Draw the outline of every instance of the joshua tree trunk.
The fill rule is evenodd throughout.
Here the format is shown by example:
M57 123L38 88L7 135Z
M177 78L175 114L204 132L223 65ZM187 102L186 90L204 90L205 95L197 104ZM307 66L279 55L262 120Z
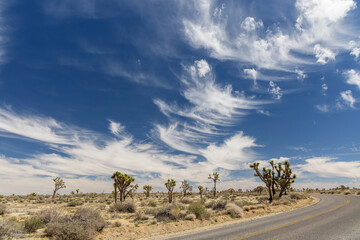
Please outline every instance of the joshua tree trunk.
M216 198L216 181L214 181L214 198Z

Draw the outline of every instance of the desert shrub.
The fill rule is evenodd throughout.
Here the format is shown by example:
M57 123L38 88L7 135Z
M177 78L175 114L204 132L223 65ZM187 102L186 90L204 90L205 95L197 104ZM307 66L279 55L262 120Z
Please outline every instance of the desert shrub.
M281 204L285 205L289 205L292 203L287 199L281 199L280 202Z
M355 194L360 195L360 191L359 191Z
M193 200L189 198L183 198L179 201L184 204L189 204L193 202Z
M21 232L19 225L12 219L8 219L0 221L0 239L4 239L19 238L23 237L23 235Z
M307 194L292 193L290 195L291 200L292 199L298 200L302 199L306 199L308 197Z
M175 204L171 204L173 205L167 205L166 207L162 208L156 213L155 218L159 221L174 220L178 220L180 217L180 211L181 211L180 207Z
M47 208L49 209L44 209L35 214L44 224L46 224L52 221L57 218L61 215L59 211L54 208Z
M60 217L55 220L50 222L47 227L45 231L46 235L54 238L58 240L86 240L93 239L97 231L101 231L105 225L105 221L97 211L90 208L79 208L74 214L73 216L66 216Z
M2 204L4 205L0 205L0 213L1 217L3 214L4 216L7 211L7 209L6 205Z
M83 202L78 200L74 201L72 201L68 202L67 206L70 207L74 207L83 205Z
M134 213L136 211L136 207L134 203L132 202L125 202L121 203L121 202L119 203L114 203L109 209L110 212L117 212L130 213Z
M348 190L344 192L344 195L350 195L352 193Z
M233 202L238 206L241 207L243 207L247 205L251 205L254 203L246 200L240 200L238 201ZM268 199L265 200L268 202Z
M46 235L50 237L52 237L58 240L84 240L93 239L95 235L96 232L88 223L74 220L71 217L67 216L65 217L61 217L56 220L57 221L50 222L45 230Z
M156 207L157 206L157 202L155 201L150 201L149 204L149 206L154 207Z
M196 215L192 213L190 214L189 214L185 216L185 220L194 221L196 219Z
M248 205L246 206L245 207L244 205L243 210L248 211L253 210L257 208L255 205Z
M141 221L150 219L149 218L149 216L145 214L145 213L141 211L142 212L136 212L135 216L135 220L139 220L138 221L140 220Z
M233 203L228 203L225 207L226 210L229 215L233 218L242 218L243 216L243 211L240 207Z
M33 217L27 218L24 222L24 230L28 233L32 233L36 231L36 230L42 228L44 226L44 222L43 224L42 220L35 216L31 216Z
M227 203L227 201L224 201L220 200L218 201L213 205L212 209L215 210L224 210Z
M255 209L264 209L268 206L265 204L258 204L254 206L257 208Z
M76 220L89 223L96 231L101 231L105 226L105 222L99 212L91 208L86 207L82 207L78 209L77 210L74 214L73 219Z
M188 211L191 213L195 214L196 218L202 220L209 217L209 215L204 205L200 202L192 202L188 207Z
M214 200L210 200L212 201L205 202L205 204L204 204L206 208L213 208L214 204L215 206L216 201Z

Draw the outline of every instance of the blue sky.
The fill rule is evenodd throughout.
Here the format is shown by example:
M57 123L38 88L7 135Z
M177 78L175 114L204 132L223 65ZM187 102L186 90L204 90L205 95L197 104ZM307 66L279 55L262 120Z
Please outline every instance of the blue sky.
M46 194L52 190L52 177L61 176L69 186L64 193L78 188L85 192L111 191L110 175L116 170L134 175L139 185L150 184L161 190L166 179L187 180L194 184L212 185L206 178L213 171L220 172L221 179L220 188L251 188L260 184L248 166L256 160L265 165L271 159L278 161L289 160L298 176L296 187L332 187L342 184L359 187L360 173L360 112L360 32L359 3L353 0L240 1L134 1L66 0L34 1L1 1L0 9L0 194L37 192Z

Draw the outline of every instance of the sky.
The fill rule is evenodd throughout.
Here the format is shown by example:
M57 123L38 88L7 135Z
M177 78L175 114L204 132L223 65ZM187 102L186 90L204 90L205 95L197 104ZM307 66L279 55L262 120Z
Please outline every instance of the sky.
M83 192L112 192L111 174L117 170L134 176L141 189L144 184L152 185L158 191L163 191L165 180L172 178L179 182L185 179L195 186L201 184L210 188L212 183L206 177L216 170L220 175L219 189L250 189L261 184L249 167L249 163L258 162L265 167L270 160L281 162L288 160L297 176L295 188L328 188L342 185L359 188L360 170L360 26L359 2L352 0L278 0L270 1L160 0L142 1L94 0L4 1L0 2L0 194L51 193L54 176L63 178L67 186L63 193L78 189Z

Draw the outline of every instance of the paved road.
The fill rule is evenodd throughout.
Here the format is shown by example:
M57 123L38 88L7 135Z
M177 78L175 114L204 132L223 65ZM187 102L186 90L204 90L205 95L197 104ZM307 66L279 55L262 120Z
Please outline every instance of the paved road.
M314 240L339 240L343 239L360 240L360 196L324 195L313 195L320 198L320 202L314 205L304 208L285 213L245 222L238 223L224 226L205 231L201 231L186 235L178 236L166 239L173 240L237 240L243 239L250 240Z

